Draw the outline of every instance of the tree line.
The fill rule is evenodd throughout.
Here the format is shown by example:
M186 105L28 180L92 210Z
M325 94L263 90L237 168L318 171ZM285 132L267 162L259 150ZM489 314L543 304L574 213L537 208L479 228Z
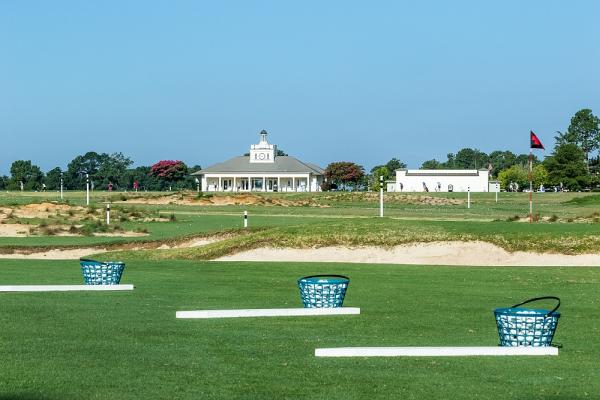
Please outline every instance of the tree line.
M10 168L10 176L0 176L0 190L59 190L62 181L64 190L81 190L86 187L87 178L89 179L91 187L98 190L107 190L109 187L114 190L131 190L136 187L140 190L152 191L190 189L196 188L195 178L190 176L191 173L200 170L200 165L189 167L180 160L162 160L151 166L143 166L132 168L133 160L119 152L111 154L90 152L77 156L68 163L66 170L56 167L44 173L39 166L35 165L29 160L18 160L13 162Z
M535 188L553 186L571 190L580 190L588 188L600 191L600 155L593 156L600 147L600 119L589 109L582 109L574 115L566 131L557 131L554 148L551 154L540 161L537 156L533 156L532 180ZM448 153L444 162L433 159L423 162L420 169L487 169L490 173L490 178L500 180L502 188L508 188L514 184L522 188L528 187L529 179L529 153L516 154L508 150L496 150L487 154L481 150L470 148L463 148L454 153ZM335 162L328 165L325 171L326 182L323 189L337 188L344 190L363 190L367 188L379 191L379 177L383 175L384 181L394 177L396 169L406 168L406 164L397 158L393 158L385 164L374 166L368 174L362 166L352 162Z
M29 160L17 160L12 163L9 176L0 176L0 190L59 190L61 179L66 190L84 189L88 175L93 188L106 190L110 186L115 190L129 190L136 186L141 190L155 191L168 190L195 189L198 183L190 174L201 169L199 165L189 167L179 160L162 160L151 166L131 167L133 161L121 153L105 154L92 151L75 157L63 172L58 166L45 173ZM583 109L575 113L566 131L557 131L553 152L543 160L533 157L533 181L536 188L541 185L562 187L569 190L600 189L600 156L596 153L600 147L600 119L589 109ZM498 179L504 189L515 184L522 188L527 187L529 180L528 154L516 154L508 150L496 150L488 154L474 148L463 148L454 153L448 153L444 162L433 159L423 162L420 169L488 169L492 179ZM322 188L326 190L338 189L345 190L379 190L380 176L385 181L394 177L396 169L407 168L399 158L393 158L386 163L374 166L367 174L363 166L351 161L332 162L325 169L325 181ZM288 155L281 150L278 155Z

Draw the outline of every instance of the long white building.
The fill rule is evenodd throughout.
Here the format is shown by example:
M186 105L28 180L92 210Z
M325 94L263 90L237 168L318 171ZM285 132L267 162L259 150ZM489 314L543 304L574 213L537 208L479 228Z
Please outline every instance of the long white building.
M201 180L202 190L209 192L245 192L256 191L271 192L275 191L284 192L312 192L321 191L324 175L324 170L315 164L304 162L290 156L277 156L277 146L267 142L267 132L263 130L260 134L260 142L255 145L251 145L249 155L235 157L226 161L203 169L192 174L197 176Z
M469 190L472 192L485 192L489 191L489 173L487 169L459 170L416 170L400 169L396 171L396 181L388 183L387 187L388 191L403 192L465 192Z

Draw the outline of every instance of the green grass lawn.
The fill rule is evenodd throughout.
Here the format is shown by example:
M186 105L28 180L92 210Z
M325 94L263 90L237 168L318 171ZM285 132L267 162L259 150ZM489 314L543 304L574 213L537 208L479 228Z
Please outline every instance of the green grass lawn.
M148 235L144 236L130 237L74 236L47 236L37 235L25 237L0 237L0 247L14 248L23 247L49 248L112 245L140 242L165 241L186 237L203 236L220 233L224 231L234 231L243 227L243 214L236 215L181 215L173 222L127 222L119 223L125 230L132 231L142 228L148 230ZM270 217L262 215L251 216L251 226L257 228L284 226L289 224L298 225L315 222L311 219L301 219L295 218L290 221L290 217L285 216L275 217Z
M143 261L128 262L122 282L136 284L134 292L0 293L0 399L280 399L390 399L583 399L600 397L600 312L600 268L478 268L378 265L275 263L224 263L189 261ZM563 344L559 357L388 358L318 359L313 356L315 347L360 346L494 346L498 341L492 310L532 297L552 294L563 299L562 315L555 340ZM362 307L360 316L207 320L175 320L176 310L236 308L301 307L295 280L301 276L316 273L346 274L352 279L345 305ZM0 260L0 283L5 284L77 284L82 282L77 261Z
M240 250L265 246L305 247L335 245L362 245L391 246L410 242L444 240L484 240L498 245L510 251L521 250L570 253L600 253L600 196L593 194L571 193L537 193L538 209L543 209L546 216L557 215L558 221L532 224L506 221L516 215L525 216L527 208L526 193L501 193L501 202L495 203L493 193L473 193L473 208L467 209L465 204L451 205L412 204L400 202L399 198L386 204L386 218L378 219L377 202L372 199L373 193L329 193L277 194L262 194L268 197L282 197L289 200L313 198L329 207L235 206L146 205L125 202L114 206L115 212L134 211L150 215L177 216L174 222L117 222L125 231L147 230L150 234L139 237L100 237L90 236L70 237L34 235L27 237L0 237L0 252L10 252L19 248L39 249L65 247L98 246L118 246L130 243L167 242L195 236L206 236L242 228L244 209L249 211L251 227L262 231L199 249L189 249L150 253L148 257L163 258L208 259ZM51 200L55 193L0 193L0 204L21 204ZM66 195L71 204L81 204L84 198L83 192L70 192ZM99 207L108 198L106 192L97 192L92 198L94 204ZM464 194L431 193L434 198L458 198ZM567 222L572 218L595 216L584 221ZM161 196L165 193L151 193L147 196ZM121 195L113 194L116 199Z

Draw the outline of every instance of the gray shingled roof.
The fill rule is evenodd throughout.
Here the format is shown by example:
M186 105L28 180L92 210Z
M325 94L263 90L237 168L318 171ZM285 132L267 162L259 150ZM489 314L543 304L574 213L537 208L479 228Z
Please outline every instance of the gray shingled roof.
M274 163L249 163L249 156L239 156L203 169L192 174L193 175L203 175L209 173L310 173L318 175L324 175L324 170L314 164L304 163L294 157L288 156L277 156Z

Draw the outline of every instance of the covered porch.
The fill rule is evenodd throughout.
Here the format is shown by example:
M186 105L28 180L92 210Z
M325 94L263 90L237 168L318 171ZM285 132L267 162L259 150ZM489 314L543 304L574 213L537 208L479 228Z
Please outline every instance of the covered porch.
M307 174L303 176L263 176L259 177L255 176L205 176L202 180L202 190L209 192L306 192L315 191L315 187L311 188L310 180L311 176Z

